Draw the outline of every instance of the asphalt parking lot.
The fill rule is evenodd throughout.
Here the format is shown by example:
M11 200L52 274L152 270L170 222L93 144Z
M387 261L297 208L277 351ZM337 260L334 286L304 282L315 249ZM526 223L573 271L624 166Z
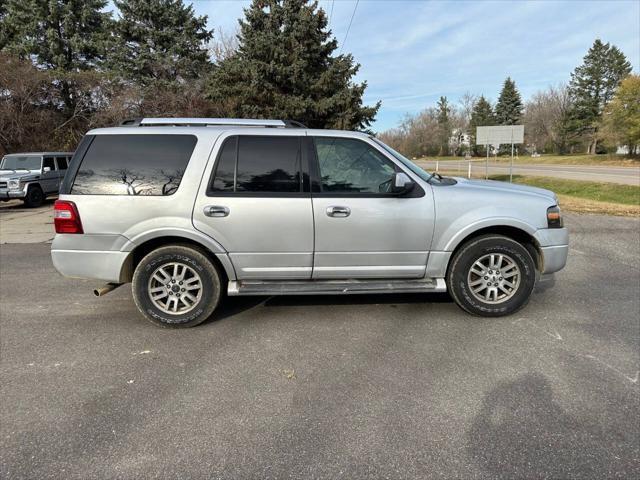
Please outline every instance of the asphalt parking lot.
M52 269L47 243L0 245L1 347L0 478L303 478L637 478L640 474L640 218L566 215L572 234L569 264L552 285L535 293L529 306L514 316L496 319L471 318L456 307L446 295L256 298L228 299L217 318L191 330L160 330L138 316L127 285L100 299L91 295L92 282L62 278Z

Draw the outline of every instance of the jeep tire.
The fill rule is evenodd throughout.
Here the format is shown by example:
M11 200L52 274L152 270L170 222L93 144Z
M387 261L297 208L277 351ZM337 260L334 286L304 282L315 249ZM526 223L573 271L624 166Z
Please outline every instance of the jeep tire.
M45 199L44 193L39 185L30 185L28 188L27 193L24 199L24 203L26 207L31 208L38 207L42 205Z

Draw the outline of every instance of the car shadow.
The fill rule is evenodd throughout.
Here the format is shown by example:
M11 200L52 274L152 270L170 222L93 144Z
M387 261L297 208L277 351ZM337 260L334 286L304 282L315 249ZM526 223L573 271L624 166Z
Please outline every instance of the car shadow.
M35 212L39 211L43 209L49 209L53 208L53 205L58 198L57 196L53 197L47 197L41 206L32 208L26 207L22 200L16 200L0 201L0 212L16 212L20 211Z
M624 419L620 423L603 425L598 418L570 415L555 401L551 384L543 374L529 373L515 380L500 384L487 394L468 434L468 449L470 456L490 473L491 478L629 478L624 471L634 469L630 465L637 452L633 442L622 441L621 432L627 430Z
M327 306L344 305L382 305L446 303L454 302L447 293L398 293L396 294L363 294L341 295L306 295L250 296L224 297L214 315L204 323L219 321L242 313L258 306L269 307Z

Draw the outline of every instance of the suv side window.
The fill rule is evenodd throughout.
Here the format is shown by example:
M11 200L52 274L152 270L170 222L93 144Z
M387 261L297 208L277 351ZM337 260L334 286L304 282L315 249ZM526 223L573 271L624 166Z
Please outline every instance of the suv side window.
M51 171L55 171L56 169L54 159L54 157L44 157L43 162L43 171L45 167L49 167Z
M395 165L375 149L366 143L357 139L322 137L315 137L315 141L321 185L321 192L335 194L385 194L390 192L393 175L396 170Z
M302 191L301 156L301 137L271 136L247 136L243 135L230 137L225 140L217 160L215 172L209 186L208 195L214 195L218 192L255 193L298 193Z
M143 195L162 196L171 195L177 191L187 165L197 142L197 137L190 135L152 134L96 135L83 158L71 189L71 194L114 195Z
M56 159L58 167L58 170L67 170L68 166L67 161L67 157L57 157Z

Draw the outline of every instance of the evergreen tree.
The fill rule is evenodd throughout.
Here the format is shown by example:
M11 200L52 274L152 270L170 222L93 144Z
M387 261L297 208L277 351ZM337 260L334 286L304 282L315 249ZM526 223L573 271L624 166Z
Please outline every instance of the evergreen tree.
M221 62L213 73L209 88L209 98L218 101L234 99L233 114L239 117L281 118L298 120L313 128L361 129L371 125L380 104L363 107L362 98L367 83L354 84L352 80L359 68L350 54L333 56L338 44L327 28L327 16L323 10L317 8L317 3L306 0L255 0L245 11L245 20L240 20L239 47L235 54Z
M8 0L4 6L5 10L0 37L3 50L24 59L30 60L41 70L51 71L51 94L48 101L49 107L62 113L66 125L71 118L87 114L84 105L89 103L92 95L90 89L86 89L86 77L92 76L92 71L100 67L105 53L107 33L111 20L111 14L102 11L106 4L106 0Z
M5 45L6 45L11 34L10 30L7 29L7 24L5 21L7 14L6 4L5 0L0 0L0 50L4 50Z
M440 147L439 148L439 155L445 155L449 153L449 144L452 132L450 115L451 113L451 108L446 97L441 96L437 104L437 109L438 137Z
M62 72L77 72L95 69L101 62L104 55L108 28L110 20L110 14L102 11L107 4L107 0L7 0L2 25L2 48L22 58L31 59L40 69L55 70Z
M496 105L495 112L496 121L498 125L516 125L521 120L523 109L523 104L520 94L517 89L514 81L508 76L504 83Z
M605 106L612 98L618 85L631 71L631 65L621 51L616 47L597 39L583 60L583 64L577 67L571 75L570 93L574 105L570 113L568 128L577 136L585 137L587 141L587 153L596 153L598 140L597 129Z
M213 31L206 28L207 16L196 16L192 6L185 6L182 0L115 0L115 4L120 13L115 26L113 39L108 62L108 67L122 77L146 85L159 82L176 83L200 77L207 73L210 67L207 43L212 37Z
M491 104L483 95L478 100L474 105L469 124L470 135L474 138L474 144L478 125L479 126L492 126L496 124L495 115ZM486 151L483 146L476 145L473 152L477 155L483 155Z

